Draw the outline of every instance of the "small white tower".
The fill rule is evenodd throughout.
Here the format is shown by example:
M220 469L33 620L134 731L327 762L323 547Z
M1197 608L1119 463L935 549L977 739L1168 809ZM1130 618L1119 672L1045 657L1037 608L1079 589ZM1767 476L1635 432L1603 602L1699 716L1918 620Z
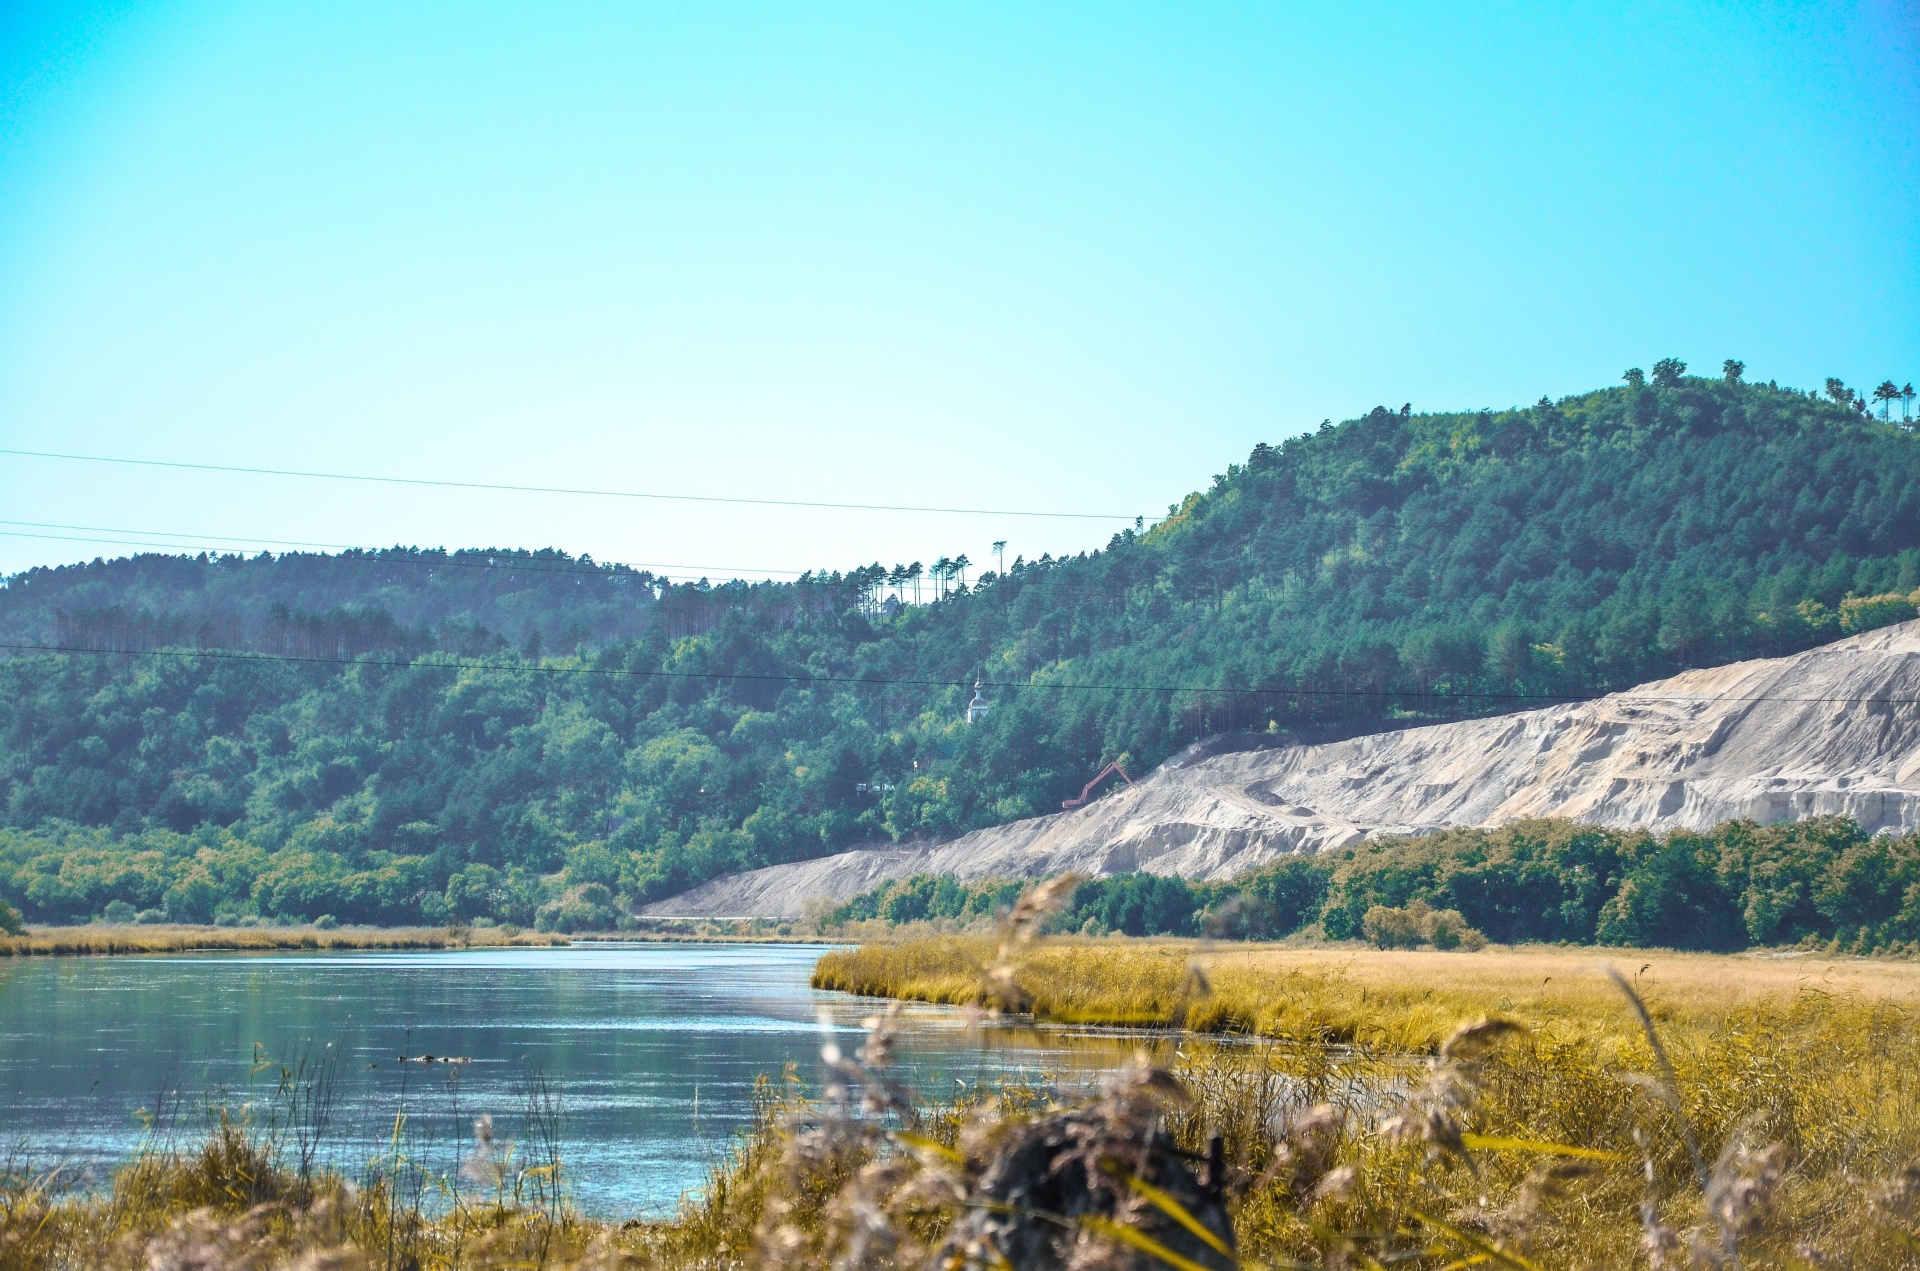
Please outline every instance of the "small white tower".
M971 725L978 719L985 717L992 707L990 703L985 699L981 689L981 682L976 680L974 696L969 703L966 710L966 722Z

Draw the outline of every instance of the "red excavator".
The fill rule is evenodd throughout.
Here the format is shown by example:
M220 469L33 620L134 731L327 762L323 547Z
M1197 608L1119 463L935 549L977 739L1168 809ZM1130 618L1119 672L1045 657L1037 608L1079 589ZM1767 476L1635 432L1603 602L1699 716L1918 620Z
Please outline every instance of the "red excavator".
M1110 775L1117 774L1130 786L1135 784L1124 770L1119 760L1110 762L1091 780L1087 782L1079 797L1063 801L1062 808L1068 810L1083 806L1088 802L1095 788Z

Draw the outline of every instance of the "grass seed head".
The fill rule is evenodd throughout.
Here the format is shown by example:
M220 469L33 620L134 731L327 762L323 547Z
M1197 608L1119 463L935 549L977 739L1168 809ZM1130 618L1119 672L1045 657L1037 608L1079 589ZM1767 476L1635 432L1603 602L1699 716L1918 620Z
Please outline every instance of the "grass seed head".
M1517 1022L1497 1017L1487 1016L1461 1026L1452 1033L1439 1050L1441 1061L1449 1063L1473 1063L1485 1058L1500 1042L1528 1031L1525 1026Z
M1716 1163L1706 1194L1708 1211L1723 1230L1737 1236L1753 1235L1764 1224L1770 1205L1784 1173L1787 1155L1783 1145L1774 1142L1756 1150L1736 1135Z

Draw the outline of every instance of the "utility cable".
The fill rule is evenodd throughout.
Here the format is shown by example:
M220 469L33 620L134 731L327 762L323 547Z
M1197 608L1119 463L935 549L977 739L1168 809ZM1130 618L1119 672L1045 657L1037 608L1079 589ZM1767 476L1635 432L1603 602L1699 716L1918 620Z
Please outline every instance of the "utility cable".
M771 673L679 671L459 659L447 661L369 656L336 657L215 649L160 649L116 650L0 641L0 651L108 657L146 657L181 660L204 659L244 662L274 662L409 669L415 667L615 678L726 681L884 687L965 688L969 677L942 679L905 677L869 677L801 672ZM1920 698L1870 697L1786 697L1764 694L1653 695L1635 693L1632 689L1568 694L1345 689L1269 688L1030 681L978 681L980 688L1000 690L1093 691L1168 694L1237 694L1291 697L1414 700L1430 702L1481 701L1576 703L1612 696L1677 705L1697 705L1721 702L1740 703L1920 705Z
M603 567L724 573L800 576L808 571L732 566L654 563L605 560L591 564L560 567L512 561L497 563L457 559L455 553L442 549L379 548L350 544L198 534L169 531L152 531L7 520L0 520L0 525L96 532L128 536L109 538L27 532L23 530L0 530L0 537L116 545L134 548L174 548L184 551L210 551L209 544L244 544L260 547L328 548L337 553L354 552L360 555L326 555L328 561L380 564L593 575L603 573ZM442 555L421 557L382 554L396 550L438 552ZM483 549L460 549L473 554L485 554Z
M0 448L0 455L55 460L140 467L424 487L696 503L861 511L1114 521L1131 521L1140 519L1132 515L1073 512L872 504L810 500L793 500L560 487L239 466Z
M0 530L0 537L113 545L134 548L171 548L189 552L219 552L221 544L245 544L251 547L330 549L325 559L360 563L584 574L596 574L607 568L681 571L682 578L713 573L749 580L754 576L798 578L810 573L819 578L831 577L827 571L703 564L635 562L610 559L559 567L510 560L499 564L459 558L489 554L489 549L467 548L370 547L357 544L137 529L0 519L0 525L26 527L19 530ZM1049 580L1054 593L1112 596L1111 588L1077 586ZM28 532L40 530L71 530L90 536ZM499 549L498 555L511 556L513 549ZM422 556L390 555L394 553L419 552ZM243 552L233 551L226 554L245 557ZM894 584L886 583L883 590L893 590ZM90 534L125 536L108 538ZM45 566L37 568L57 569L63 566Z

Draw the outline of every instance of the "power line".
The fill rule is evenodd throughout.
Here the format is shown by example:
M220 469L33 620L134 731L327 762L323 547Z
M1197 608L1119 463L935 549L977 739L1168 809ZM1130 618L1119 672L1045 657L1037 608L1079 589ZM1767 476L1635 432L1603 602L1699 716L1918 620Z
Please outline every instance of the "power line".
M201 534L9 520L0 520L0 525L83 531L129 536L106 538L0 530L0 537L103 544L137 548L175 548L185 551L208 551L208 544L246 544L259 547L317 548L360 555L329 555L328 560L361 563L488 569L577 574L599 574L602 566L640 569L799 576L809 571L732 566L636 562L607 560L567 568L518 562L494 563L457 559L456 554L442 549L370 548L363 545ZM438 557L425 558L383 554L394 550L440 552ZM462 549L478 556L483 549Z
M208 649L158 649L114 650L75 646L0 642L0 651L106 657L148 657L180 660L203 659L248 662L276 662L408 669L414 667L614 678L726 681L885 687L965 687L969 678L870 677L805 673L697 672L470 660L428 661L423 658L335 657ZM1250 696L1415 700L1431 702L1480 701L1580 703L1606 696L1628 697L1638 702L1697 705L1721 702L1742 703L1920 705L1920 698L1870 697L1786 697L1763 694L1652 695L1617 689L1601 694L1565 694L1346 689L1271 688L1028 681L980 681L980 687L999 690L1094 691L1177 694L1244 694Z
M776 507L1033 518L1127 521L1139 519L1132 515L1073 512L872 504L806 500L790 500L558 487L237 466L0 448L0 455L66 461L198 471L425 487L646 500Z
M602 567L681 571L684 578L693 577L692 570L733 576L736 580L758 575L798 578L810 573L818 577L829 577L824 571L709 564L662 563L610 560L564 567L531 564L515 560L497 563L458 559L460 555L487 555L488 549L409 548L400 545L390 548L341 543L96 526L0 519L0 524L43 530L66 530L122 536L112 538L0 530L0 537L113 545L134 548L172 548L188 552L219 551L222 544L246 544L252 547L328 549L338 554L324 557L329 560L357 563L405 565L432 568L447 567L597 575ZM1049 579L1046 584L1056 593L1111 596L1112 588L1076 586ZM421 552L421 557L386 554L394 552ZM511 556L511 548L497 553ZM888 583L881 590L894 589Z

